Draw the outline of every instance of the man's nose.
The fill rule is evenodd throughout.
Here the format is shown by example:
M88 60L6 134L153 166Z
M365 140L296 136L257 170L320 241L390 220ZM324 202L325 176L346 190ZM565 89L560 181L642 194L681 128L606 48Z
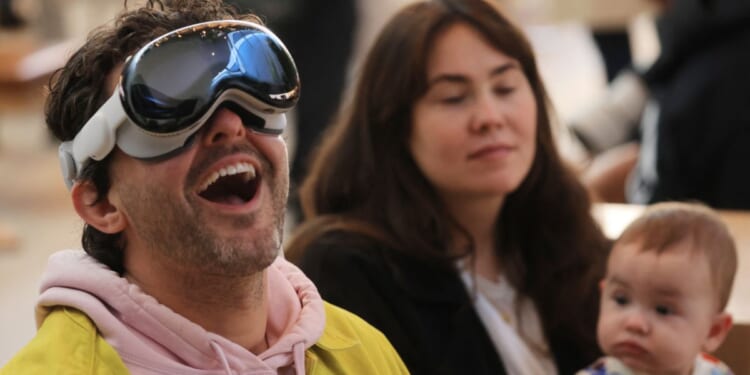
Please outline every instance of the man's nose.
M218 108L209 119L203 132L202 141L204 146L212 146L220 143L227 142L231 143L233 141L240 138L245 138L247 130L244 125L240 116L234 112L226 108Z

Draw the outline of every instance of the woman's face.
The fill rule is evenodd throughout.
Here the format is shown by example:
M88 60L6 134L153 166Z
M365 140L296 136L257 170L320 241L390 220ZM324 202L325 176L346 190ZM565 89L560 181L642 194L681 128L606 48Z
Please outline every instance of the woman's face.
M473 28L462 22L451 26L438 36L428 58L427 75L428 88L426 94L417 101L413 110L413 127L410 142L410 150L417 165L444 199L503 197L517 189L530 170L536 150L537 106L532 90L519 62L493 47Z

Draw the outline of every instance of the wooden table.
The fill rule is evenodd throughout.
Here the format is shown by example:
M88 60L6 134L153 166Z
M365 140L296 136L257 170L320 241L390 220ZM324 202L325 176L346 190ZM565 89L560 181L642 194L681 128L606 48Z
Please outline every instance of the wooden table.
M736 374L750 374L750 321L750 270L750 211L740 211L718 210L720 217L724 220L735 239L738 252L738 268L727 309L733 316L735 325L724 343L716 355L729 365ZM618 237L625 227L642 213L645 207L640 205L618 204L595 204L593 212L606 235L612 238Z

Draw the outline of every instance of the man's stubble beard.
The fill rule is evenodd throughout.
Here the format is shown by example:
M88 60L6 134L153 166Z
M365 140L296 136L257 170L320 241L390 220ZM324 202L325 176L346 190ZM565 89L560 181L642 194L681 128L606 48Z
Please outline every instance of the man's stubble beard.
M239 276L251 275L266 269L278 256L282 244L286 201L288 193L288 181L285 185L282 178L266 176L271 195L271 205L246 216L239 217L231 223L233 230L255 230L255 235L252 239L226 238L210 228L218 222L207 223L215 217L206 211L204 206L195 201L199 198L193 195L187 195L188 206L180 204L181 200L171 197L166 191L153 186L148 190L128 188L122 190L122 201L128 208L134 229L146 244L177 265L210 275ZM272 219L270 225L260 228L253 225L263 219L263 215L270 215Z

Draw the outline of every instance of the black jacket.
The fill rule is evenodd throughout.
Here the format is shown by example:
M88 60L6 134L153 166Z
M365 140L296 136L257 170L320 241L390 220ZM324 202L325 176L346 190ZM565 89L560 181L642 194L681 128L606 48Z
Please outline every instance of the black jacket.
M750 0L712 0L709 7L702 6L699 0L675 0L673 5L657 24L663 53L644 76L658 111L657 116L644 118L642 147L640 164L629 187L631 200L637 203L650 203L669 200L699 200L715 208L750 209L750 174L746 168L750 158L750 74Z
M368 238L352 234L330 233L317 240L305 250L299 265L317 286L323 298L358 315L383 332L398 352L412 374L506 374L502 362L475 310L464 285L455 271L427 267L425 263L397 253ZM573 374L596 358L582 358L571 345L552 346L560 374Z

